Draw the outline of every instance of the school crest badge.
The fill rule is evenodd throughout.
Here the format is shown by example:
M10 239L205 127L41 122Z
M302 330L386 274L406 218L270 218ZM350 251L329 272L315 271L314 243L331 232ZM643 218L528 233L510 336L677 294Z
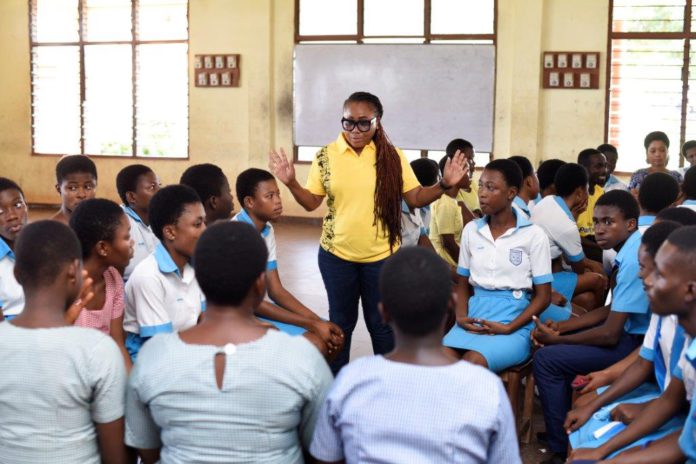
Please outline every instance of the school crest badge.
M519 266L522 262L523 252L521 249L517 248L512 248L514 249L510 249L509 255L509 259L511 263L515 266Z

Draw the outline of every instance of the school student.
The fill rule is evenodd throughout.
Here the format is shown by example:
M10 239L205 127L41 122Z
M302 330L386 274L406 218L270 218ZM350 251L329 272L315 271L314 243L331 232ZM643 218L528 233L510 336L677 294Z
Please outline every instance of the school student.
M95 163L88 157L84 155L66 155L56 164L56 178L57 182L55 187L61 199L61 206L59 210L51 219L61 222L67 225L71 215L77 205L83 200L95 198L97 185L97 171Z
M532 327L532 316L540 314L550 303L552 275L549 242L543 230L526 219L522 213L511 205L522 184L522 174L517 164L507 159L493 160L486 166L479 180L479 198L484 217L468 223L462 234L461 249L457 271L460 277L457 286L456 324L444 338L444 345L464 353L463 359L499 372L526 361L530 354L530 334Z
M681 157L685 160L685 164L680 170L680 174L683 176L692 166L696 166L696 140L687 140L683 145L680 152Z
M14 274L15 260L14 247L19 234L26 225L28 220L28 210L22 189L14 181L0 176L0 322L4 319L10 320L22 312L24 305L24 293L22 287L17 281Z
M454 303L448 267L433 251L417 248L404 248L387 260L380 274L381 305L380 310L384 319L392 326L395 336L395 349L388 354L361 358L346 366L338 376L320 412L310 452L320 463L397 462L521 463L513 416L507 395L498 377L481 367L459 360L444 350L441 342L446 321Z
M686 208L696 211L696 167L690 167L684 175L684 180L682 184L682 191L684 198L684 200L680 206Z
M531 163L525 156L512 156L508 158L519 166L522 172L523 180L519 191L513 202L513 206L523 213L527 219L530 219L532 210L535 204L536 199L540 193L540 188L539 181Z
M674 221L687 226L696 225L696 211L688 208L676 207L670 207L664 209L657 214L655 218L655 224L659 221Z
M430 226L431 212L430 205L418 208L411 208L402 198L401 207L401 233L402 237L401 242L401 246L422 246L434 249L432 244L428 236ZM411 162L410 164L419 182L422 186L431 186L437 183L439 179L439 168L438 163L433 160L426 158L421 158Z
M303 304L283 286L280 278L276 256L275 231L270 221L278 219L282 213L282 205L279 188L273 175L267 171L251 167L238 175L236 182L236 192L243 209L232 220L246 223L254 227L263 238L268 250L268 261L266 267L266 274L268 295L272 302L262 301L256 310L257 315L262 316L281 330L292 335L298 335L308 331L319 337L322 344L320 351L330 356L335 355L342 349L344 338L343 332L336 324L323 320Z
M464 139L458 138L449 142L446 147L445 154L451 160L458 151L463 154L468 165L468 177L469 183L459 189L455 198L462 209L463 217L467 223L467 211L471 212L476 218L482 216L478 199L478 185L473 180L475 165L475 151L472 143Z
M125 346L125 333L123 327L123 316L125 308L124 282L118 270L125 268L131 258L133 251L129 220L119 205L107 199L91 199L80 203L71 215L70 226L80 241L82 251L83 267L92 279L92 289L94 296L90 303L81 311L74 325L97 329L114 339L122 353L128 371L133 366Z
M542 228L549 238L553 275L552 289L561 294L569 304L576 295L576 302L587 310L592 310L602 304L607 281L600 264L590 260L585 257L575 219L586 207L588 199L588 177L585 168L575 163L567 163L559 168L554 182L557 194L545 197L532 211L531 221ZM564 308L566 313L546 310L542 317L542 323L548 317L555 320L564 320L570 317L571 309L568 303Z
M124 328L126 332L126 348L134 361L141 346L155 334L175 332L189 328L196 324L204 308L205 300L196 280L191 262L197 240L205 229L205 211L199 197L192 188L182 185L172 185L160 189L151 199L149 213L152 230L160 241L153 252L136 267L126 285L126 310L124 318Z
M587 207L585 211L578 216L577 223L581 238L585 254L588 258L602 263L602 249L596 244L594 231L593 216L594 205L604 192L602 185L606 182L607 165L607 161L605 157L599 150L589 148L581 151L578 155L577 163L584 167L588 172L588 190L589 194Z
M543 325L537 320L535 329L532 335L535 343L542 346L534 355L533 368L542 404L549 447L554 454L548 462L562 462L566 459L567 438L563 425L571 400L570 384L576 375L583 374L602 369L624 358L640 345L649 323L648 301L639 274L638 250L640 243L640 233L637 229L639 210L637 203L630 193L620 190L605 193L596 203L593 214L597 244L603 248L613 248L619 250L616 260L616 270L612 273L613 297L610 305L550 326Z
M606 180L602 187L605 193L606 192L617 189L628 190L628 188L626 184L615 176L612 174L615 170L618 159L618 152L615 146L607 143L599 145L596 149L604 154L607 161L607 167Z
M114 340L99 331L73 326L67 319L68 304L80 296L83 282L80 244L74 233L65 225L55 221L39 221L28 225L23 229L14 248L16 259L15 270L17 278L24 288L25 298L24 311L12 320L0 323L0 373L0 454L2 462L9 464L52 462L71 464L125 464L127 460L123 439L125 374L123 360Z
M607 388L599 389L590 402L576 408L569 412L563 427L571 433L569 437L571 445L574 449L573 458L587 454L602 458L620 451L623 447L615 445L624 441L621 431L627 428L622 422L629 423L645 410L648 404L665 392L677 367L685 339L683 330L678 324L677 317L672 315L664 316L653 314L638 357L632 357L633 362L623 367L621 372ZM650 276L654 269L654 258L659 248L673 231L681 227L679 223L669 221L658 223L650 227L642 236L639 250L640 276L648 291L652 282ZM653 441L681 427L684 417L676 417L654 434L650 434L631 443L628 447L639 446L649 441Z
M288 464L303 464L303 451L309 447L320 407L330 386L332 378L328 365L314 347L302 337L294 337L268 327L253 315L265 294L267 249L260 235L251 226L239 222L227 221L215 224L205 231L196 245L194 266L196 278L206 297L207 307L205 318L199 325L179 332L155 337L143 347L129 380L126 399L126 443L138 450L144 464L206 462Z
M140 164L125 166L116 176L116 185L118 194L122 202L122 207L126 214L131 228L130 233L134 243L134 253L123 273L123 278L126 282L136 266L151 253L153 252L159 241L152 231L149 219L149 206L151 198L160 189L160 181L156 174L147 166Z
M228 180L221 168L213 164L206 163L191 166L185 170L180 179L180 184L189 186L198 194L205 209L205 216L206 224L210 225L219 220L228 220L234 209L233 197L231 192L231 188Z
M560 167L567 163L566 162L558 159L550 159L542 162L537 169L537 176L539 183L540 194L542 198L551 195L556 195L556 190L554 182L555 175Z

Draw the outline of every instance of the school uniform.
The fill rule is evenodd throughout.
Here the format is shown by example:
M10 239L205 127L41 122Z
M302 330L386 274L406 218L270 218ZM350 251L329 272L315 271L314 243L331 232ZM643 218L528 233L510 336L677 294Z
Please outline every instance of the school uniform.
M0 237L0 307L6 320L10 320L22 312L24 308L24 294L22 286L18 283L14 275L15 257L13 252L4 240Z
M260 233L267 247L268 255L266 271L270 271L277 270L276 243L273 225L267 222ZM277 321L270 319L259 317L262 320L272 324L282 331L291 335L300 335L306 332L304 328L290 324ZM232 219L234 221L243 222L248 224L255 228L255 224L244 208L240 213L236 214Z
M535 352L533 367L542 404L550 449L557 453L565 453L568 439L563 428L563 423L571 405L571 383L575 376L603 369L624 358L643 342L643 337L649 325L650 316L647 297L639 274L638 251L641 235L639 231L634 231L624 243L616 257L616 283L612 292L611 311L629 314L617 345L612 347L588 345L568 344L549 345Z
M461 234L464 227L463 220L460 207L456 200L446 195L443 195L432 204L432 216L430 224L430 232L429 237L437 254L447 262L452 268L458 265L443 245L442 235L453 234L456 245L460 245Z
M142 261L135 269L126 285L126 309L124 317L124 328L127 334L126 347L134 361L141 346L148 338L161 333L179 332L196 325L201 312L205 310L205 298L195 278L193 267L188 262L181 273L164 246L160 243L156 246L155 251Z
M628 187L625 183L612 174L608 178L603 187L604 192L608 192L614 190L623 190L627 191Z
M424 225L423 220L423 216L420 211L421 208L414 208L412 212L411 210L404 200L401 201L401 232L402 236L401 243L402 246L418 246L418 241L422 235L428 236L428 231Z
M618 253L613 249L609 249L607 250L603 250L602 257L602 261L603 267L606 273L610 274L612 269L614 265L615 258ZM657 216L649 215L645 215L638 218L638 229L641 235L651 226L652 226Z
M677 317L673 315L665 316L660 316L653 314L640 351L640 357L653 363L656 382L647 382L613 402L601 408L581 427L569 436L570 443L573 448L596 448L605 443L625 429L626 425L619 422L611 422L611 411L620 404L627 403L632 404L645 403L656 398L664 392L677 369L680 358L684 349L685 335L683 328L679 326ZM684 422L684 416L678 416L670 420L656 431L645 436L633 443L613 453L611 457L629 448L641 445L646 442L656 440L680 428ZM599 395L610 387L603 387L597 390ZM610 424L614 425L603 431L599 430Z
M696 399L694 393L696 382L696 339L689 338L686 340L684 353L679 363L678 368L674 375L683 381L686 391L686 397L691 403L691 405L679 438L679 445L683 453L686 455L688 464L692 464L696 463Z
M545 197L534 209L531 218L532 222L542 228L549 238L551 260L561 258L568 263L574 263L581 262L585 257L575 219L563 198L555 195ZM543 323L550 319L555 321L566 320L571 316L572 312L571 302L579 276L571 270L553 273L552 289L564 296L568 303L564 308L553 304L540 316Z
M487 216L469 223L464 229L461 240L460 256L457 271L459 275L469 278L469 284L474 288L474 294L469 298L468 317L509 323L522 313L529 305L533 286L552 282L548 239L541 228L531 223L517 209L513 209L516 219L516 225L494 240L491 234ZM510 335L479 335L467 332L458 325L454 326L444 338L444 345L454 348L477 351L485 358L491 370L497 372L526 361L530 354L530 334L534 324L530 322Z
M524 217L529 220L531 216L531 205L533 202L526 203L521 197L517 196L513 200L512 206L519 212L523 213Z
M696 199L687 199L680 205L677 206L682 207L688 208L696 212Z
M130 223L130 234L134 244L134 251L133 256L130 261L124 272L123 280L127 281L137 265L153 252L156 246L160 243L158 238L153 233L149 225L146 225L134 210L127 206L121 205Z

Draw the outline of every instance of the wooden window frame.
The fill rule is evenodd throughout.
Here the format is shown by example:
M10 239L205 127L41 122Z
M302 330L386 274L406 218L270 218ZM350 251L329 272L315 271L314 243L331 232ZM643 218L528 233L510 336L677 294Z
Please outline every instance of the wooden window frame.
M84 11L84 0L78 0L78 42L41 42L35 41L32 32L34 21L36 0L28 0L28 14L30 50L31 109L31 156L48 157L62 157L66 153L35 153L34 95L32 74L34 64L33 51L36 46L77 46L79 50L80 69L79 73L80 87L80 154L95 158L108 159L124 159L175 160L188 161L190 157L190 101L187 105L187 144L185 157L163 156L145 156L137 154L137 60L136 49L138 45L159 44L187 44L187 64L190 60L190 48L189 44L190 34L190 0L187 0L187 38L178 40L139 40L136 26L140 0L131 0L131 40L103 41L84 41L85 18ZM85 62L84 58L86 45L127 45L131 45L132 108L132 128L131 143L132 151L131 155L95 154L85 153L85 96L86 92L85 81ZM187 89L187 101L190 94ZM188 64L187 66L187 81L188 79Z

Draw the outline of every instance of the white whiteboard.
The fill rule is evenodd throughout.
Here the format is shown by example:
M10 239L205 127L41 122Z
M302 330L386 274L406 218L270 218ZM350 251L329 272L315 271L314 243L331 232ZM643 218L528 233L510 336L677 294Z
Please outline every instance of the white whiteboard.
M294 143L300 146L322 146L334 140L341 130L342 103L354 91L367 91L378 96L384 107L383 126L394 144L403 149L444 150L447 143L454 138L464 138L471 141L477 151L492 152L495 70L495 50L493 45L430 45L300 44L295 47L294 68Z

